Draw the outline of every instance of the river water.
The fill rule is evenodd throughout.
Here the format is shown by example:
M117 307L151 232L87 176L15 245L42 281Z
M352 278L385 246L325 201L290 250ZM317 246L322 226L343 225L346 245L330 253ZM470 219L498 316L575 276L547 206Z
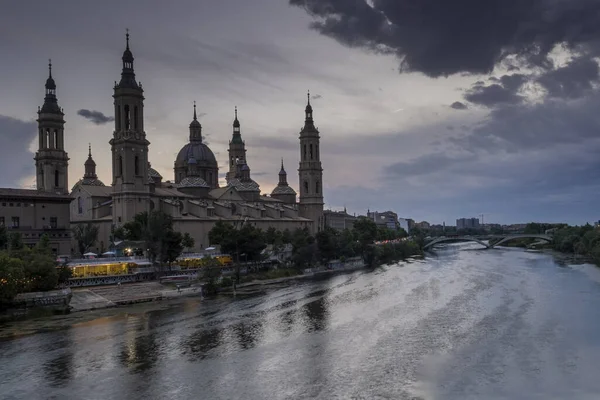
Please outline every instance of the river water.
M49 318L42 321L28 321L0 327L12 336L0 341L0 399L463 399L600 399L600 269L589 265L561 265L550 255L513 249L478 250L476 245L449 246L426 259L312 281L296 282L254 296L205 300L197 298Z

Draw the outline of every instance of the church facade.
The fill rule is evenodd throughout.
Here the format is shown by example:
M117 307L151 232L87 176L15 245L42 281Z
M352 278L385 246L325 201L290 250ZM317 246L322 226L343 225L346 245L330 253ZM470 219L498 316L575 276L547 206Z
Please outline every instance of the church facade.
M15 232L20 234L25 245L32 247L37 244L43 235L47 235L49 239L49 246L56 255L67 255L71 253L72 236L70 226L70 204L72 200L69 194L68 179L68 165L69 157L65 150L64 115L62 108L58 104L56 93L56 84L52 76L52 66L50 62L49 67L49 74L45 86L45 96L43 105L38 110L38 150L35 155L36 189L0 188L0 225L6 228L9 233Z
M220 188L218 162L212 150L203 142L201 125L197 118L195 103L192 121L189 126L189 141L179 152L174 163L173 180L164 181L160 173L153 169L148 156L150 143L144 130L144 92L141 84L135 80L134 58L129 46L129 34L123 55L121 79L114 87L114 131L110 142L112 157L112 181L109 187L98 179L91 148L85 166L85 174L71 189L71 225L91 222L101 228L95 252L104 252L110 248L111 231L132 220L140 212L160 210L172 216L176 230L191 235L195 240L195 252L210 246L208 234L217 221L227 221L240 228L244 224L250 224L262 229L273 227L279 230L305 228L316 234L323 226L322 166L320 161L319 132L314 124L310 95L305 111L305 124L300 133L299 200L296 191L287 183L287 174L282 161L279 173L279 182L270 195L262 194L258 183L251 178L251 171L246 159L246 144L241 135L241 127L236 108L231 139L229 143L226 178L226 186ZM62 124L59 126L60 136L62 141Z

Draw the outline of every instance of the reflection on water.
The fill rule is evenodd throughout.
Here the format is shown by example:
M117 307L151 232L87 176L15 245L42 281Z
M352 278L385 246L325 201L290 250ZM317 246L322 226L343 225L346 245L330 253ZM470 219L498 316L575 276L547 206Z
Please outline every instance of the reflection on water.
M514 250L482 251L470 245L448 246L430 258L311 282L291 282L287 288L272 289L255 296L206 300L194 299L44 319L44 328L51 326L52 330L0 342L0 385L4 399L162 399L166 398L255 399L351 398L436 399L492 399L497 398L596 399L600 389L598 360L600 356L600 322L596 316L600 303L600 272L594 267L562 265L546 254ZM7 327L16 333L32 329L31 321Z

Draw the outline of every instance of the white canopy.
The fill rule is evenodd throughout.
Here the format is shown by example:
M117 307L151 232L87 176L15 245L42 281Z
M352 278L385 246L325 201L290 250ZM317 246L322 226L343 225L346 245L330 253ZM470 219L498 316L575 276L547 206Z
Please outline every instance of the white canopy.
M88 257L94 256L97 256L97 254L92 252L89 252L84 254L82 255Z

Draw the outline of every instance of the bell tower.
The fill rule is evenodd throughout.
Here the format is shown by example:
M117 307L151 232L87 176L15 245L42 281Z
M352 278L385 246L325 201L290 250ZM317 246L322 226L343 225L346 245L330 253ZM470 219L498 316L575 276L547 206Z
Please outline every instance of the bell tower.
M144 98L141 83L136 82L133 64L134 58L129 47L129 32L126 36L126 48L122 57L122 71L120 83L114 85L115 130L110 142L112 154L113 185L113 223L119 225L131 221L136 214L149 210L150 198L148 151L150 142L146 138L144 130L143 105Z
M64 149L64 113L57 103L56 90L56 85L52 75L52 65L50 60L49 65L49 76L45 85L45 97L43 106L38 109L38 133L39 141L38 150L34 158L36 162L36 175L37 189L44 192L49 192L61 194L69 194L68 177L68 155Z
M313 221L312 231L313 235L324 228L323 208L324 204L322 189L322 181L323 171L320 159L320 151L319 147L320 139L319 132L314 124L312 107L310 103L310 93L308 93L308 101L305 111L305 123L300 133L300 160L298 172L299 174L299 216L309 219Z
M235 107L235 118L233 124L233 131L232 138L229 142L229 147L228 151L229 159L229 171L226 175L226 181L228 182L232 179L236 177L237 169L237 161L246 161L246 155L245 142L242 140L240 128L240 123L238 119L237 111L237 107Z

